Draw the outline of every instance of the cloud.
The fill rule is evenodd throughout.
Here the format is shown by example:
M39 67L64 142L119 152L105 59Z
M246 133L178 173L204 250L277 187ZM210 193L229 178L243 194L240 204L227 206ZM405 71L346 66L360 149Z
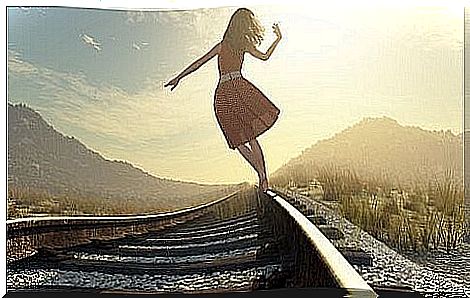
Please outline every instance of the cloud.
M149 43L147 42L133 42L132 47L132 48L136 50L140 50L145 48L148 47Z
M32 64L25 61L21 60L20 55L19 53L9 49L8 52L8 73L12 72L17 74L21 74L25 75L37 73L38 69L33 65Z
M126 23L131 24L139 24L143 23L152 24L156 24L160 22L159 17L161 12L157 11L147 11L135 10L133 11L126 11Z
M126 11L126 18L127 16L126 22L131 24L138 23L142 22L142 21L144 17L144 13L140 11Z
M47 13L46 8L34 7L23 7L19 6L21 7L13 8L13 7L9 9L18 9L21 13L25 15L30 16L34 14L41 17L46 16Z
M102 50L101 45L101 43L96 40L91 36L84 33L83 33L79 35L84 43L94 48L98 52Z

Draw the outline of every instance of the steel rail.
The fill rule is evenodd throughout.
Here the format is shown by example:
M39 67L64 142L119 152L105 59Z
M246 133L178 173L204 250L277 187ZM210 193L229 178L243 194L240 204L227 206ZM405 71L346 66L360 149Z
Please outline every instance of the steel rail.
M267 194L276 202L289 213L303 231L317 251L320 255L325 264L335 278L340 287L347 289L352 296L371 297L379 297L374 291L352 266L344 257L310 220L278 194L268 189Z

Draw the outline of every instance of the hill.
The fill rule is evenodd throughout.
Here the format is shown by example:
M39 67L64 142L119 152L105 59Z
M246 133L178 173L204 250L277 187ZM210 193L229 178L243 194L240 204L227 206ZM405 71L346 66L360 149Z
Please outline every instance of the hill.
M56 130L43 119L40 114L23 104L12 105L8 103L8 185L10 189L14 189L17 197L19 193L33 194L37 197L55 198L52 202L73 198L74 205L85 200L89 202L94 200L107 204L115 206L117 211L119 205L133 206L132 210L143 212L173 210L196 205L218 198L234 190L240 186L232 185L206 185L165 179L156 177L137 168L128 162L105 159L98 153L88 148L74 137L66 136Z
M454 181L462 184L463 174L463 141L461 135L455 135L450 131L429 131L418 127L401 125L396 121L387 117L380 118L367 118L328 139L320 141L304 151L297 157L293 159L273 173L271 181L276 184L286 184L290 179L300 183L315 178L322 167L329 166L352 170L360 176L366 179L385 179L397 185L406 186L427 183L445 175L451 169Z

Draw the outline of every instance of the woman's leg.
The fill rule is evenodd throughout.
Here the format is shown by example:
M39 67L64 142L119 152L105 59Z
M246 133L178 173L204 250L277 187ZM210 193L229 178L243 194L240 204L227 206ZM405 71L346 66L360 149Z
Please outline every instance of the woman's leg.
M258 162L252 150L247 146L243 144L237 147L238 150L241 154L255 170L257 172L259 179L259 187L262 188L262 183L265 179L265 174L263 169Z
M259 168L262 173L260 177L262 176L264 178L261 184L260 185L263 189L263 191L267 190L268 186L267 176L266 171L266 166L263 152L259 143L256 138L249 142L254 158L256 162L259 166Z

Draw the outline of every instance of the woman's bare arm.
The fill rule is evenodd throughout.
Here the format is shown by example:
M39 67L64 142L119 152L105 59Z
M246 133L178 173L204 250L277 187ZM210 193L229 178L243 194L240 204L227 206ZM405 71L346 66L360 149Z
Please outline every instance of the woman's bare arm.
M174 89L181 79L200 68L203 65L215 56L220 52L220 42L219 42L208 52L203 56L194 62L185 69L176 77L166 84L165 87L170 86L174 86L170 89L172 90Z
M275 33L277 37L276 39L269 48L266 53L263 53L254 47L254 46L249 48L248 51L251 55L255 57L264 61L268 60L274 51L280 41L282 37L280 30L277 24L273 24L274 33Z

